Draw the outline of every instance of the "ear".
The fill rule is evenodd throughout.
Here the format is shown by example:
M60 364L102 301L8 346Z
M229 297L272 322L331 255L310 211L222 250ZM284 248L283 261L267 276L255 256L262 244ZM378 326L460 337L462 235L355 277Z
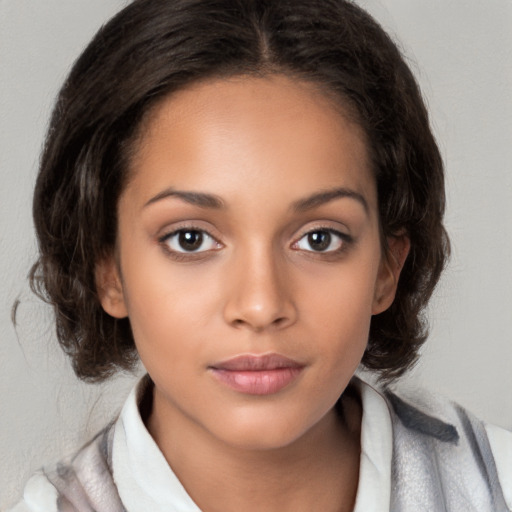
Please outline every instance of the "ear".
M396 292L401 271L404 265L410 249L410 238L404 233L387 237L387 250L382 256L376 283L372 313L374 315L381 313L390 307L395 297Z
M122 283L118 266L114 256L109 256L96 264L95 273L95 278L98 297L105 312L116 318L124 318L128 315L125 302Z

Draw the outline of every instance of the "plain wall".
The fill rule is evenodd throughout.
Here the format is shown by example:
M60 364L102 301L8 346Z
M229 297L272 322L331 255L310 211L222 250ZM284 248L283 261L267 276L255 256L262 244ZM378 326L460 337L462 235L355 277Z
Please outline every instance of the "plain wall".
M435 131L446 162L448 203L446 221L453 245L452 260L433 301L430 313L432 329L419 366L404 381L404 386L423 385L453 398L486 420L512 429L512 36L512 3L508 0L387 0L360 0L402 43L427 99ZM20 496L24 480L36 469L74 451L116 413L134 379L124 375L101 387L77 383L55 340L50 310L29 293L26 276L36 255L31 215L31 197L39 154L53 100L71 64L99 26L127 2L120 0L0 0L0 322L2 337L0 353L0 510ZM11 304L19 298L17 329L11 322Z

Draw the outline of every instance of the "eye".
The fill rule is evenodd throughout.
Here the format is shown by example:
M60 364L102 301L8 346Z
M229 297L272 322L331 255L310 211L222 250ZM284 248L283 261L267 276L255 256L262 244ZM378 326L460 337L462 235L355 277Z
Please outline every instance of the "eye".
M219 247L219 243L211 236L203 230L187 228L183 228L166 235L160 239L161 243L165 244L170 251L180 253L199 253L215 249Z
M343 247L345 243L350 241L349 235L344 234L332 229L316 229L305 234L294 244L294 248L307 251L318 252L333 252L340 251Z

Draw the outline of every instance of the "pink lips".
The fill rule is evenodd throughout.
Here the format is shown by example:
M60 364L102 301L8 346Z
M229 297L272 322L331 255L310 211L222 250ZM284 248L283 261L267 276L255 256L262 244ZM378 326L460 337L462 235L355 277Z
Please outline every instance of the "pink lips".
M278 354L268 354L266 355L242 355L210 366L210 370L218 380L232 389L239 392L254 395L268 395L276 393L287 386L299 376L304 366L290 359Z

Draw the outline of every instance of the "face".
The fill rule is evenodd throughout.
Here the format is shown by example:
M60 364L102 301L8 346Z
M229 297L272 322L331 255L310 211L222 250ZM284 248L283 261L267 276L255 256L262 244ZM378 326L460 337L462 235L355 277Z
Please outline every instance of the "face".
M202 435L236 446L253 449L286 446L326 421L362 358L367 342L371 316L387 308L393 299L397 275L381 251L375 182L370 169L364 133L325 96L311 85L275 76L267 78L238 78L206 82L174 94L161 103L148 120L131 168L132 176L119 201L118 261L102 262L98 268L98 286L104 310L116 317L129 317L138 352L155 385L153 415L170 422L176 432L192 428Z

